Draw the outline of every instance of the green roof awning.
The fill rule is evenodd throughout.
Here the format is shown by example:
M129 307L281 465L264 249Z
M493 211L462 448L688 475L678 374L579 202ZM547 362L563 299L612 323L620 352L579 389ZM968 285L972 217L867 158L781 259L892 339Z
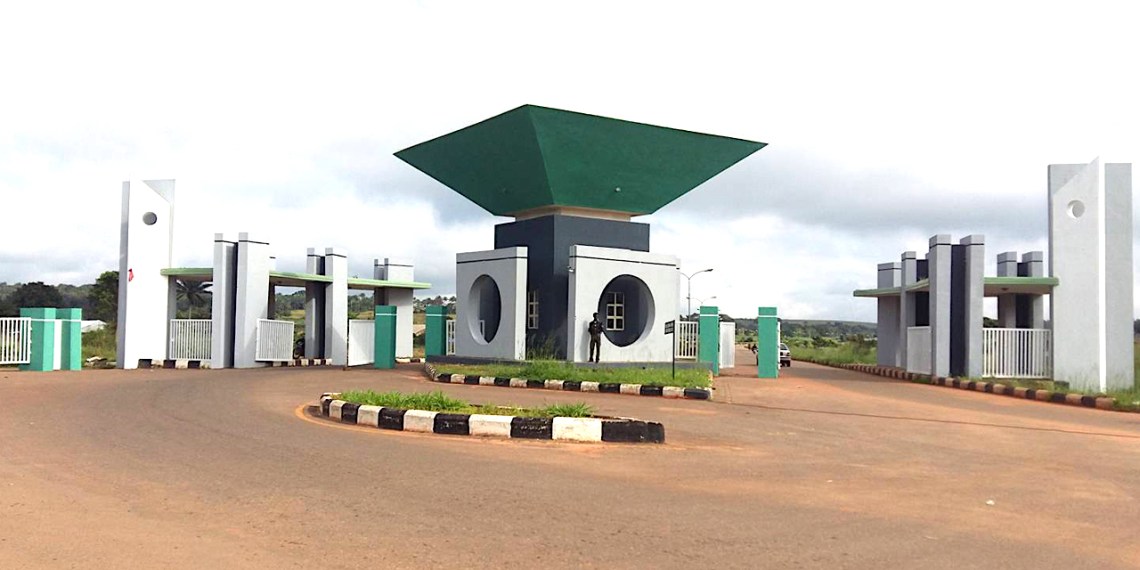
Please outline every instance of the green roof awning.
M763 147L765 143L680 130L531 105L525 105L473 125L397 152L396 156L496 215L509 215L549 207L585 208L637 215L650 214Z

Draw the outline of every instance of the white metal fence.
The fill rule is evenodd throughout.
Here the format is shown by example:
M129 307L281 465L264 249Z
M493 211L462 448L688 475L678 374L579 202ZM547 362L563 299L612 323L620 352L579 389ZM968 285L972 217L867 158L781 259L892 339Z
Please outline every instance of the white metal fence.
M355 366L374 363L375 359L375 320L349 320L348 350L348 366Z
M450 355L455 354L455 325L456 321L452 319L446 319L446 326L445 354Z
M212 319L172 319L170 322L168 359L210 360L212 351Z
M675 331L676 355L676 359L697 359L699 346L699 321L677 321Z
M1051 363L1051 331L1047 329L1003 328L985 328L983 332L983 376L999 378L1048 378L1052 376Z
M0 319L0 365L21 364L29 364L31 352L31 338L30 329L31 319L23 317L5 317Z
M258 319L256 350L256 361L287 361L293 359L294 332L294 323L289 321Z
M735 322L720 322L720 329L719 366L722 368L731 368L735 366L735 348L736 326Z
M932 352L930 326L907 327L907 371L924 374L931 374L931 360Z

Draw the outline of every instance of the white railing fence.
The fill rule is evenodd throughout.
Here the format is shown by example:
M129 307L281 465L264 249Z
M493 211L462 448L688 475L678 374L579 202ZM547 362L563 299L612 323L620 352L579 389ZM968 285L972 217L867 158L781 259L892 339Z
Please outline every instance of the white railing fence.
M348 366L355 366L373 363L375 350L375 320L349 320L348 351Z
M699 321L677 321L675 331L676 355L676 359L689 359L693 360L697 359L699 346Z
M452 319L446 319L446 326L445 354L450 355L455 354L455 325L456 321Z
M256 361L287 361L293 359L294 332L294 323L289 321L258 319L256 349Z
M916 373L931 374L931 358L932 354L931 333L929 326L907 327L907 371Z
M736 326L735 322L722 322L720 325L720 351L719 366L722 368L731 368L735 366L735 348Z
M989 328L983 330L983 376L998 378L1050 378L1052 374L1051 365L1051 331L1047 329Z
M212 319L172 319L170 322L168 358L178 360L210 360L212 351Z
M30 318L22 317L5 317L0 319L0 365L21 364L29 364L31 352Z

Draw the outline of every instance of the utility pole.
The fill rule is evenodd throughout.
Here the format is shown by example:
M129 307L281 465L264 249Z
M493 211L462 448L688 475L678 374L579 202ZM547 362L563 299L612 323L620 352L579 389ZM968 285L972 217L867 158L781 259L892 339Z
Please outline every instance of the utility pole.
M709 268L698 271L691 274L686 274L678 269L679 273L687 279L687 307L686 318L692 314L691 309L691 279L699 274L713 271L713 269Z

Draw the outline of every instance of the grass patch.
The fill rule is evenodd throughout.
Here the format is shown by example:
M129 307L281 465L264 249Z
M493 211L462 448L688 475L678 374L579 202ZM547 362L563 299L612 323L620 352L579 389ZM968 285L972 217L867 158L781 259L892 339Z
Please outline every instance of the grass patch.
M400 409L409 409L464 414L508 415L523 417L591 417L595 411L586 403L555 404L541 408L521 408L508 406L476 405L449 396L439 391L427 393L412 393L390 392L378 393L371 390L362 391L354 390L341 393L338 398L345 401L365 405L372 405Z
M819 347L803 345L790 345L791 358L833 366L845 364L875 364L877 360L876 348L872 346L859 345L851 343L845 343L835 346L825 346Z
M491 364L471 365L438 363L434 364L438 373L532 379L554 379L572 381L589 381L603 383L620 383L659 386L699 387L704 388L709 386L708 371L701 369L677 368L675 380L669 368L634 368L580 367L558 360L534 360L519 364Z
M86 359L97 356L102 358L109 362L115 360L117 349L116 332L114 328L110 326L106 326L100 330L88 332L82 334L82 357L86 362Z

